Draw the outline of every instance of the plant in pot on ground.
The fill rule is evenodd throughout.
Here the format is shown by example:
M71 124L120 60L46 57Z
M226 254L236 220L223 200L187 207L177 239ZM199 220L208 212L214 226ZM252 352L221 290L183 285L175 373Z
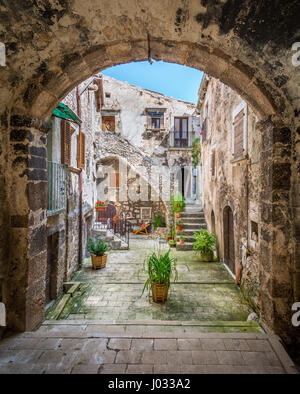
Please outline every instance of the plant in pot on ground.
M168 242L170 247L174 247L172 248L176 247L176 241L172 239L171 238Z
M95 240L91 238L89 238L87 244L87 249L91 255L93 269L100 269L105 267L106 265L107 255L105 252L109 251L108 250L108 246L106 242L101 238Z
M148 276L143 289L142 294L144 293L145 289L152 290L152 296L154 302L164 302L167 300L168 290L170 286L171 280L172 275L174 284L178 280L178 275L176 267L176 259L169 256L170 250L165 254L158 252L154 252L148 257L146 259L144 263L144 270Z
M216 235L204 229L202 229L198 232L194 232L194 236L195 240L193 243L193 248L194 252L198 254L200 258L201 261L213 261L214 259L214 252L216 240Z
M166 238L167 238L167 242L168 241L173 239L173 235L172 232L168 232Z
M183 237L182 235L178 237L179 241L180 244L184 244L184 235Z
M163 227L163 220L161 216L160 215L156 215L154 221L154 230L155 230L159 227Z

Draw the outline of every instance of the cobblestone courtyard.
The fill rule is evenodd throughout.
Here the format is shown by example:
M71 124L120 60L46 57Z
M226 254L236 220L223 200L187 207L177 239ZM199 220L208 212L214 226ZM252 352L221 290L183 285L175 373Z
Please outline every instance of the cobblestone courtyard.
M75 274L73 281L82 283L80 287L68 301L59 315L59 319L78 320L136 320L189 321L214 322L214 331L225 332L235 328L224 328L222 323L218 328L216 322L245 322L251 311L241 297L240 292L225 267L218 262L203 263L199 261L192 251L178 251L172 249L172 256L177 257L178 282L171 285L168 300L164 305L153 303L146 290L141 296L146 275L141 271L145 257L157 247L156 241L141 239L132 239L129 251L111 251L108 256L108 261L105 269L96 271L92 270L90 259L86 259L83 268ZM239 327L237 331L258 332L258 327ZM167 245L162 243L161 247L163 251L167 251ZM48 314L48 319L52 319L54 308Z
M168 301L164 306L151 303L146 294L141 297L145 276L138 274L146 254L152 250L154 245L152 241L143 239L132 239L130 251L110 251L106 269L96 271L92 270L90 261L86 260L83 268L73 278L78 284L75 291L64 295L48 312L48 319L36 332L27 332L9 337L0 341L0 373L22 374L71 374L162 374L245 373L250 374L263 373L270 374L297 373L294 365L282 346L278 337L264 334L256 322L245 322L250 310L241 297L238 289L224 266L218 262L208 263L200 263L191 252L178 252L172 249L172 255L177 257L179 280L177 284L172 285Z

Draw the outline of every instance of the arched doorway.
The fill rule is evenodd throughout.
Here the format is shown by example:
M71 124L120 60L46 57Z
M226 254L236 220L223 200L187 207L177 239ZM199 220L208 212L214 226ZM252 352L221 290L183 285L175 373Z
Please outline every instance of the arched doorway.
M235 257L234 246L235 248L234 241L234 230L233 213L232 209L228 206L227 205L224 209L223 214L223 225L224 247L224 262L235 275Z

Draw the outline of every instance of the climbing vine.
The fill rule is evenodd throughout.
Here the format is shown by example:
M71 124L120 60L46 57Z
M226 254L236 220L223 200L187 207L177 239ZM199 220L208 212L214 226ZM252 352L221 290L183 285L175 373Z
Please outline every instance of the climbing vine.
M200 139L199 137L195 139L192 144L192 164L195 169L199 163L199 162L201 158L201 144Z

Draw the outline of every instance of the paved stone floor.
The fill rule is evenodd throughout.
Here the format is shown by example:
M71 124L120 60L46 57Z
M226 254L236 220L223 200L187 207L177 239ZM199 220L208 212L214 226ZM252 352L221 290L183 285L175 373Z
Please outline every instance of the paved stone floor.
M276 336L269 336L265 334L221 333L196 333L152 332L152 327L145 326L141 329L135 326L114 325L84 324L77 323L67 324L61 320L51 325L47 324L35 332L29 332L0 341L0 374L6 373L17 374L23 373L50 374L58 373L69 374L96 374L133 374L169 374L236 373L255 374L259 373L274 374L296 373L295 367Z
M200 263L191 252L178 252L172 249L172 254L177 257L179 282L171 287L168 302L164 305L154 304L146 293L141 297L145 276L140 271L146 254L150 252L154 246L153 241L142 239L132 239L130 251L110 251L106 269L93 271L88 259L82 270L75 274L73 281L81 284L74 293L65 295L48 311L47 321L35 332L27 332L9 337L0 342L0 373L32 373L43 374L53 373L76 374L80 373L119 374L166 374L183 373L190 374L213 373L296 373L295 367L276 336L265 335L256 323L246 321L250 309L240 296L239 290L234 284L232 278L221 263Z
M83 282L79 290L71 297L58 318L73 320L87 319L106 320L134 320L219 321L246 321L251 310L241 298L239 290L223 265L218 262L208 263L199 262L193 252L172 250L172 256L177 257L178 282L171 285L167 303L163 305L153 303L149 297L147 291L141 296L146 275L141 271L145 257L158 245L155 241L144 239L131 239L130 250L126 251L110 251L106 269L96 271L92 270L90 258L86 260L83 269L74 275L73 281ZM257 328L249 327L248 332L257 332ZM167 244L160 246L164 250L168 251ZM54 308L47 313L50 319ZM221 324L219 330L224 331Z

